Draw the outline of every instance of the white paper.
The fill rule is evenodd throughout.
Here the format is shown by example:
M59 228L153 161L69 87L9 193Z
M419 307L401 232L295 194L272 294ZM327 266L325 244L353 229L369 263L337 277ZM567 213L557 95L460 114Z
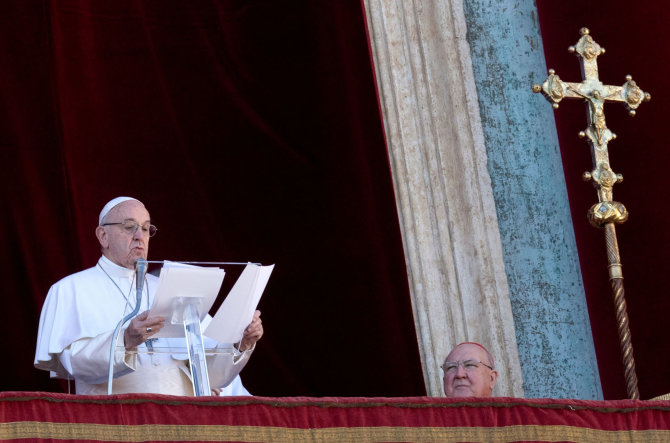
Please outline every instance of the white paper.
M171 262L166 262L160 273L158 285L149 316L163 316L165 320L164 328L151 337L184 337L184 329L182 316L184 304L194 300L198 305L198 311L201 321L207 314L216 299L225 275L225 270L214 267L200 267Z
M263 266L249 263L245 268L226 298L203 333L221 343L235 343L241 340L245 329L252 321L254 313L275 265Z

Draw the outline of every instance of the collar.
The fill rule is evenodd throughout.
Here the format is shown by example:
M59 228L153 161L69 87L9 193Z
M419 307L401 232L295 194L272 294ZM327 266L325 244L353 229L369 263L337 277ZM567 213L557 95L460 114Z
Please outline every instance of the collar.
M108 275L112 277L129 279L132 278L136 271L118 265L113 262L103 255L99 260L98 263L107 273Z

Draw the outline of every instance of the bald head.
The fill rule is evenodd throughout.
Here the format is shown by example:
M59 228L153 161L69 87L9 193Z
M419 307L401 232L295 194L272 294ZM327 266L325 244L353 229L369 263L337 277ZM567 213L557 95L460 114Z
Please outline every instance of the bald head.
M497 381L498 373L494 368L493 358L488 351L482 345L470 342L458 344L447 356L443 365L443 373L444 390L447 397L490 397Z

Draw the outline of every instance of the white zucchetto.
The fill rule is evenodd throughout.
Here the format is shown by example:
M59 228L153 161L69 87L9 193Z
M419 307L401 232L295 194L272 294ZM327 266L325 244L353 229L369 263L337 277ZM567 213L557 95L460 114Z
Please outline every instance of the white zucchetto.
M116 206L126 201L133 200L138 202L143 205L143 203L136 199L132 197L120 196L122 197L117 197L111 200L105 205L100 213L99 218L99 225L102 225L104 217Z

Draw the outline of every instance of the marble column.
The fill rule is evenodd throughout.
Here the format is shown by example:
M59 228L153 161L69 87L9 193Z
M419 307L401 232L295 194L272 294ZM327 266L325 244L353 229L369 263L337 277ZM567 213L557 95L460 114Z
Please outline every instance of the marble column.
M494 393L503 396L524 396L522 379L495 204L487 164L487 154L482 127L462 4L458 1L413 0L364 0L402 232L415 321L427 390L433 396L443 395L440 365L451 348L460 341L477 341L487 346L495 357L501 380Z

